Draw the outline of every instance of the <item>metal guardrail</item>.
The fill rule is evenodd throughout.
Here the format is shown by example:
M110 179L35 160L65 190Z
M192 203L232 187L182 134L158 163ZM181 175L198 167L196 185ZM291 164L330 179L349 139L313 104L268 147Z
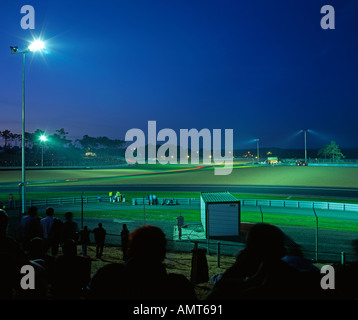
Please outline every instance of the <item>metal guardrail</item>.
M241 201L241 206L257 206L280 207L295 208L318 209L322 209L342 211L347 211L358 212L358 204L345 203L327 202L304 201L286 200L251 199L237 199ZM75 197L56 198L34 199L26 199L26 206L47 206L69 204L73 204L88 203L92 203L109 202L110 200L109 196L79 196ZM200 198L157 198L157 205L200 205ZM149 204L149 201L145 198L132 198L132 205L138 205ZM17 199L14 203L16 208L21 206L21 201ZM3 201L0 205L3 206L8 207L8 201Z
M277 200L255 199L239 199L242 206L262 206L277 207L317 209L322 209L344 211L349 211L358 212L358 204L327 202L304 201L286 200ZM163 201L167 200L171 200L173 202L170 204L180 205L178 204L196 205L200 205L200 198L158 198L158 204L163 204ZM132 205L148 204L148 200L144 198L132 198Z
M167 204L168 205L199 205L200 203L200 198L157 198L157 200L156 204L159 205ZM149 204L149 200L148 200L144 197L142 198L132 198L132 205Z
M292 208L323 209L331 210L346 211L351 211L358 212L358 204L343 203L329 202L302 201L288 200L266 200L242 199L241 202L242 205L259 206L282 207Z
M81 197L74 197L58 198L36 199L32 199L26 200L26 205L29 206L47 206L53 205L72 204L76 204L84 202L82 203L92 203L105 202L109 202L109 197L97 196L85 196Z
M74 197L55 198L33 199L27 199L26 201L26 205L27 207L36 206L48 206L68 204L79 204L83 202L84 203L90 203L109 202L109 196L78 196ZM15 208L21 207L21 200L15 200L13 204ZM10 206L9 205L8 201L5 201L1 202L1 207L5 206L6 207Z

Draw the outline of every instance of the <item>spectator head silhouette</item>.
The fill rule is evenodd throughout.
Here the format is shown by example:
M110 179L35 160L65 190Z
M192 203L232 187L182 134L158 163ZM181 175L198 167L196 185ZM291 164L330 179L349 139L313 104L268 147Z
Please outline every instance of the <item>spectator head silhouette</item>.
M72 212L67 212L66 211L65 216L66 221L68 221L72 220L73 215Z
M246 242L246 247L250 252L258 257L258 258L263 259L269 258L278 259L282 258L285 255L286 251L284 243L284 233L280 229L275 226L265 223L258 223L251 227L247 235Z
M6 233L7 228L8 224L8 216L5 210L1 209L0 210L0 235L5 235Z
M28 215L34 217L37 215L37 207L33 206L31 206L28 210Z
M160 262L165 259L166 251L166 238L164 232L160 228L153 226L149 225L145 225L136 229L130 234L129 241L129 249L128 253L130 258L140 258L149 259L149 261L155 261Z
M52 207L48 207L46 210L46 215L49 216L53 216L54 214L54 208Z

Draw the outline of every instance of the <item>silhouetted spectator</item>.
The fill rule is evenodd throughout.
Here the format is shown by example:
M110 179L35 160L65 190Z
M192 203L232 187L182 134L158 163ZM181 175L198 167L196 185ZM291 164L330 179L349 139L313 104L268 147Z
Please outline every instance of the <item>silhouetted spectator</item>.
M297 270L301 272L312 272L316 274L320 274L320 269L315 266L311 261L305 258L299 246L297 245L295 246L291 246L287 248L286 255L281 259Z
M77 255L77 246L74 240L69 238L64 241L62 249L64 254L56 256L54 263L53 293L55 299L80 299L83 295L83 291L90 279L91 263L91 258Z
M68 239L72 239L73 240L77 243L78 239L78 235L79 229L77 223L72 220L73 216L72 212L66 212L65 215L65 222L63 223L62 232L62 242L64 242Z
M245 248L239 253L233 266L223 273L221 277L216 283L207 297L207 299L283 299L306 298L309 292L305 286L306 283L303 274L282 260L286 252L284 244L284 234L280 229L272 225L264 223L258 223L251 227L247 236Z
M28 213L26 216L22 217L20 223L21 237L23 245L23 250L28 250L29 240L35 237L42 237L43 233L42 228L40 223L40 219L37 214L37 207L33 206L32 206L28 209Z
M84 226L82 230L80 230L79 234L79 238L82 250L82 256L87 256L87 247L90 243L90 231L87 226Z
M58 218L54 218L52 226L48 236L48 241L51 249L51 253L53 256L57 256L62 238L63 229L64 223L60 220Z
M181 214L180 212L180 214L177 218L177 223L178 233L178 237L180 241L182 237L182 229L184 225L184 218Z
M99 268L88 284L86 288L86 298L88 299L101 300L126 299L126 290L122 287L126 282L124 276L124 265L116 263L111 263Z
M4 210L0 209L0 299L43 299L46 297L47 289L47 276L45 272L45 268L41 265L29 259L17 243L17 242L7 236L6 232L8 223L8 218L7 214ZM21 272L21 268L27 265L34 267L35 277L35 289L26 290L21 287L21 280L25 275Z
M30 240L29 245L29 250L27 254L28 259L34 261L35 261L42 265L46 268L52 268L54 259L55 257L52 256L47 254L45 241L43 238L39 237L35 237Z
M96 244L96 258L100 258L99 259L102 257L105 241L106 234L106 230L103 228L102 223L98 223L98 227L92 230L93 234L94 232L94 237Z
M128 259L125 264L124 273L125 282L123 288L126 293L126 298L131 299L196 299L195 292L190 282L185 276L177 274L167 274L166 269L163 263L166 253L166 239L165 235L161 229L154 226L147 225L136 229L130 234L128 255Z
M325 297L324 294L328 291L324 292L322 289L320 283L322 276L319 269L309 260L305 258L300 248L297 244L293 246L288 246L287 248L286 255L281 259L285 262L290 266L299 272L298 277L299 284L302 291L302 298L309 299L314 299L318 298L320 299Z
M46 243L44 239L40 237L34 237L29 242L29 249L27 253L27 257L29 260L32 266L34 266L36 274L35 279L35 290L31 290L26 293L22 298L42 299L46 299L48 291L48 286L52 279L53 271L54 259L55 257L48 255L46 251ZM31 292L31 295L27 294Z
M15 208L15 206L13 194L9 194L8 201L8 208L10 209Z
M47 253L47 249L48 250L50 246L49 239L49 234L51 230L54 219L53 214L54 216L54 208L52 207L48 207L46 210L46 217L42 218L40 221L43 232L43 237L45 241L45 249Z
M20 281L21 277L20 270L22 266L28 263L28 260L17 242L11 238L7 236L8 216L5 210L0 209L0 278L0 300L7 299L13 299L15 290L19 289Z
M126 224L123 224L121 232L121 242L123 255L122 259L125 260L127 259L127 254L129 242L129 236L130 234Z

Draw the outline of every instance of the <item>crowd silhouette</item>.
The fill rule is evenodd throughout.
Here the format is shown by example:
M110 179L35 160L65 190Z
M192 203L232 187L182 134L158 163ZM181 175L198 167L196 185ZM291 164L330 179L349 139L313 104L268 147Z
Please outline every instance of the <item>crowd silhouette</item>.
M85 249L80 256L77 250L77 244L88 244L89 229L80 230L73 220L71 211L66 213L64 222L54 216L54 208L47 208L45 218L38 218L36 207L30 207L27 215L22 217L20 224L21 238L16 240L7 235L7 230L9 217L5 210L0 209L0 299L13 299L106 300L118 299L123 300L198 300L193 283L183 275L168 272L165 265L167 242L164 232L156 226L145 225L130 232L125 225L122 231L123 239L129 236L120 263L109 263L100 268L91 276L91 259L86 254ZM214 276L211 280L211 289L205 298L207 301L217 300L274 299L357 299L358 269L358 261L343 265L333 264L335 272L335 290L324 290L321 285L323 275L315 265L304 257L299 246L285 246L285 235L278 227L265 223L256 223L248 231L244 248L237 254L235 263L223 273ZM21 284L23 266L32 266L35 273L35 285L33 290L24 290ZM96 258L102 258L106 232L101 223L93 230L96 246ZM352 243L358 255L358 240ZM87 233L79 238L80 231Z

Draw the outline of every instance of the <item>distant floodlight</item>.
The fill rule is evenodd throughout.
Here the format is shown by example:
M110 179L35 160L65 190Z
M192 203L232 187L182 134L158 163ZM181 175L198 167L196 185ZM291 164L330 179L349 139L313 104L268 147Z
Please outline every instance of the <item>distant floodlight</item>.
M29 50L33 52L40 51L43 49L44 49L44 42L40 40L35 40L35 41L31 43L31 44L28 48Z
M41 140L39 141L46 142L48 140L46 136L45 135L41 135L39 139Z

